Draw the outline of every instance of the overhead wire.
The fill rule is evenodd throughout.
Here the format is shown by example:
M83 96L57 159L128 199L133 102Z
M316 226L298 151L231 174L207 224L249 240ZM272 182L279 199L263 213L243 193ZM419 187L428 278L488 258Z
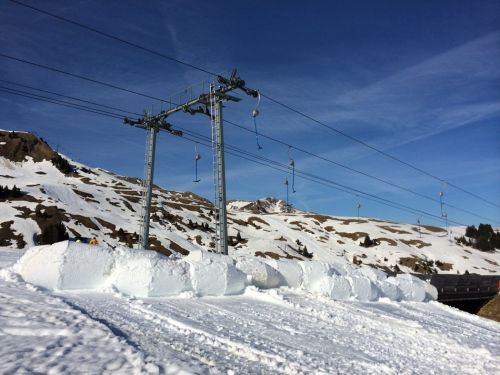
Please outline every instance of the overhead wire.
M418 196L434 201L439 202L439 200L435 200L431 197L425 195L412 190L371 175L318 155L304 149L292 145L276 138L263 134L262 135L263 137L286 146L290 149L292 148L309 155L349 170L350 171L361 174L365 176L417 195ZM22 94L19 96L24 96L29 95L36 96L35 99L45 99L57 102L56 104L62 104L68 107L79 107L88 112L98 113L103 111L101 110L76 104L58 100L58 99L42 96L23 91L8 88L0 86L3 92L5 89ZM62 94L25 85L10 81L0 79L0 81L7 82L11 84L29 88L37 91L46 92L62 97L64 97L98 106L103 106L99 103L93 102L78 98L69 96ZM488 220L492 222L496 222L498 221L474 213L456 206L444 202L443 204L455 209L469 214L474 216ZM225 122L231 125L247 131L252 132L251 130L230 120L225 120ZM139 113L129 111L122 108L107 106L110 108L126 113L130 113L140 115ZM115 118L122 118L123 115L111 112L105 112L109 117L111 114ZM288 172L290 167L288 164Z
M380 182L392 187L402 190L420 197L449 207L467 214L493 222L500 223L498 220L492 219L475 213L466 209L464 209L449 203L440 202L440 200L414 190L362 171L317 154L300 147L298 147L287 142L265 134L261 132L258 134L263 138L268 139L274 142L301 152L305 154L355 173ZM224 118L224 122L250 133L253 133L253 131L244 126Z
M0 79L0 82L3 82L12 85L29 89L65 98L86 103L104 108L121 111L126 113L135 115L142 116L143 114L126 110L111 106L102 104L87 100L70 96L52 91L47 90L38 88L24 84L19 83L3 79Z
M441 216L435 215L431 213L415 208L377 196L377 195L365 192L361 190L334 181L311 173L296 169L295 171L296 175L305 176L319 180L342 188L354 195L358 195L360 194L366 197L375 198L388 203L395 204L400 206L436 219L443 221ZM225 143L226 150L233 151L264 162L280 167L284 171L288 171L289 165L258 155L252 153L227 143ZM197 137L206 141L210 141L210 138L199 133L177 126L178 129L193 137ZM458 225L465 225L465 224L455 221L447 220Z
M55 72L75 78L83 80L118 90L129 93L166 103L175 105L176 104L161 98L138 92L137 91L125 88L109 83L77 74L69 72L42 64L6 54L0 53L0 57L23 63L28 65L35 66L39 68Z
M382 155L406 166L436 180L446 184L462 192L493 206L500 208L500 205L475 193L461 187L431 173L421 168L376 147L343 131L325 123L311 116L264 93L260 93L262 96L278 105L337 133L348 139L372 150ZM13 3L73 25L87 30L110 39L152 54L162 58L185 66L213 76L218 76L218 74L206 69L149 48L95 28L59 15L27 4L17 0L8 0Z
M297 175L301 178L307 180L353 195L363 194L364 198L369 200L404 211L414 213L418 213L437 221L442 221L444 220L440 217L427 212L394 202L378 196L361 191L319 176L301 171L297 171ZM284 172L288 172L288 165L283 164L273 160L257 155L248 152L228 144L226 146L229 150L226 151L228 154L274 169ZM103 116L122 119L122 117L113 113L107 113L104 111L95 111L91 109L80 108L81 106L77 106L69 105L41 97L37 98L34 94L33 96L11 92L8 90L0 89L0 92L5 92L23 97L29 98L88 112ZM190 136L195 138L193 142L209 147L211 147L211 139L198 133L189 131L180 127L176 127ZM453 223L460 225L466 225L455 221L449 220L447 221Z
M170 61L175 62L199 71L212 75L216 76L217 74L208 70L202 68L181 60L167 55L162 53L129 41L114 35L105 32L78 22L47 11L27 4L16 0L10 0L11 2L24 7L31 9L35 11L52 17L79 27L108 38L138 49L155 55L161 57Z
M0 89L0 92L8 93L9 94L41 101L50 103L82 111L91 113L98 114L116 119L123 119L123 116L119 116L115 114L107 113L103 111L96 110L89 107L85 108L84 106L80 106L72 104L71 105L62 103L55 100L51 100L34 95L24 94L7 89Z

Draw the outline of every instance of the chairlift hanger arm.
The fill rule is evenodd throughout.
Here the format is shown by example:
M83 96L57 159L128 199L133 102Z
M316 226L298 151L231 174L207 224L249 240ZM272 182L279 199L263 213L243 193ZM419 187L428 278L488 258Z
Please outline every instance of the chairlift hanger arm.
M143 129L147 129L147 127L144 123L144 119L133 120L126 117L123 119L123 123L132 126L137 127Z
M164 120L150 120L142 118L141 119L133 120L125 117L122 123L132 126L137 127L143 129L147 129L150 127L154 128L157 130L164 130L176 136L183 136L183 132L179 130L172 128L172 124L169 123Z
M237 88L245 92L248 96L258 97L258 91L247 87L245 81L241 79L236 70L234 68L229 79L226 78L221 75L217 76L219 83L226 86L229 90L229 91Z

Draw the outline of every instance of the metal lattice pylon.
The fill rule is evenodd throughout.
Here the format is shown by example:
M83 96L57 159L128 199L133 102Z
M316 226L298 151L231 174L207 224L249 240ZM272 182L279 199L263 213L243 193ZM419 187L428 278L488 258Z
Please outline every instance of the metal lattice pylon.
M148 126L147 131L148 131L146 145L144 171L144 178L142 186L142 192L141 223L139 237L139 248L148 249L149 241L149 232L150 210L152 195L152 190L154 171L154 167L155 151L157 128L153 126Z
M215 231L214 240L217 252L228 255L226 198L225 179L224 150L223 137L222 102L216 92L217 86L213 82L210 86L210 104L213 156L213 162L215 193L214 201Z

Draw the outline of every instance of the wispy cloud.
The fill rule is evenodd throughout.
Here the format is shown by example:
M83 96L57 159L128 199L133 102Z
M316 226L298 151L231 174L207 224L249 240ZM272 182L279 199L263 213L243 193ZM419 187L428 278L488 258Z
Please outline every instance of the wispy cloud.
M426 60L370 85L353 90L331 100L331 104L335 109L329 114L339 122L349 122L351 126L371 126L382 131L404 131L404 137L396 141L410 141L437 134L452 129L500 115L500 97L497 90L500 79L500 32L496 31Z

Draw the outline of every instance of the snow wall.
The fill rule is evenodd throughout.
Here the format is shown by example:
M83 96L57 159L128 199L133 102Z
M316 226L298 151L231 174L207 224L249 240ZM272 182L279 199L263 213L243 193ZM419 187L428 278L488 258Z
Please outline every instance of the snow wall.
M301 289L337 300L349 300L374 301L383 298L398 301L404 300L421 302L437 298L437 291L433 286L409 274L403 274L388 278L384 272L368 267L360 267L345 263L332 264L315 261L298 261L265 259L254 257L239 257L235 259L228 256L200 251L193 251L186 257L167 257L152 251L119 248L114 250L102 247L66 241L50 245L30 248L12 269L18 273L28 282L52 290L82 290L105 291L111 288L129 296L138 297L157 297L176 296L187 291L198 296L216 296L242 294L249 285L264 289L287 287Z

